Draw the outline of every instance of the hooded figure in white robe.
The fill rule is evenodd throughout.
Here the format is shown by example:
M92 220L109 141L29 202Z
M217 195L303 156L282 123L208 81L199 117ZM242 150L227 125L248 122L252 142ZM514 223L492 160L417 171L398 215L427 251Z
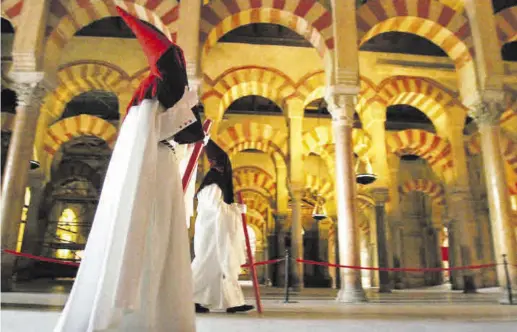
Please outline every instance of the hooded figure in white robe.
M192 269L194 284L194 297L196 312L207 312L211 309L225 310L230 313L249 311L255 307L246 304L238 279L241 269L241 265L246 263L245 248L245 240L241 214L246 212L245 205L234 203L234 199L231 164L228 155L211 140L206 144L205 149L211 167L200 186L197 196L198 201L194 240L194 251L195 257L192 263Z
M185 203L179 166L180 162L174 152L174 146L191 143L204 139L204 134L195 107L198 101L196 93L189 91L182 49L117 7L121 16L132 29L141 43L148 58L151 69L150 77L143 81L132 100L128 114L123 123L109 164L92 227L72 290L54 332L126 331L143 332L195 332L195 316L192 301L192 279L188 236L186 224ZM182 153L183 158L189 158L188 153Z

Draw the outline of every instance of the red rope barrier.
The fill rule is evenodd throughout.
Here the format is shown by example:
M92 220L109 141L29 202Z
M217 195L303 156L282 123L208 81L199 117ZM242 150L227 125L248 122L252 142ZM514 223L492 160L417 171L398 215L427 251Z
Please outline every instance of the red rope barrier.
M494 267L499 264L492 263L492 264L477 265L456 267L442 268L385 268L373 267L351 266L343 265L324 262L320 262L316 261L296 259L297 262L306 264L323 266L344 268L364 270L382 271L403 272L427 272L450 271L457 270L474 269L478 269L485 268Z
M38 256L25 253L17 252L12 250L4 249L3 252L13 255L30 259L41 261L77 267L81 264L80 263L69 261L50 258L42 256ZM284 258L278 258L280 259L275 259L257 262L254 263L254 266L258 266L262 265L273 264L284 260ZM250 264L244 264L240 267L246 268L250 267Z
M284 258L281 258L277 259L267 260L265 261L255 262L254 265L257 266L271 264L273 264L284 260ZM244 264L240 267L247 268L251 266L252 265L248 264Z
M41 256L39 256L28 254L6 249L4 249L3 252L13 255L26 258L42 261L53 263L78 267L80 264L76 262L67 261L56 259L49 258Z

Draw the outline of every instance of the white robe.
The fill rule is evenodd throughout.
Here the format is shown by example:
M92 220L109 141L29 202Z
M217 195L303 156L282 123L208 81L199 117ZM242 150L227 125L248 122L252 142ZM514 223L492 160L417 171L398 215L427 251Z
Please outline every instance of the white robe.
M224 309L245 304L242 290L238 282L238 277L241 270L241 265L246 263L246 257L244 253L245 245L245 239L243 231L241 213L245 212L245 208L239 204L228 204L224 202L221 189L215 184L211 184L202 189L198 194L198 212L195 224L194 247L195 257L192 263L192 269L194 284L194 302L211 309Z
M121 128L108 168L92 227L72 290L54 332L124 331L155 332L169 331L195 332L195 316L192 298L192 279L187 228L185 224L185 206L178 161L170 149L159 142L170 137L196 120L189 107L197 99L189 92L172 108L163 113L163 107L155 100L145 100L138 106L132 107Z

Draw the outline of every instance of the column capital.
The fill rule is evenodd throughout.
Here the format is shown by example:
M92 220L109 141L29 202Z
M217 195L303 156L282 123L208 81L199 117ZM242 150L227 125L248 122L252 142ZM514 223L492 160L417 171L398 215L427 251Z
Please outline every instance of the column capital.
M333 93L329 87L329 90L325 97L330 112L332 116L333 125L353 127L355 107L356 106L357 94L345 93L341 91L338 93ZM349 91L354 93L355 91Z
M505 95L504 91L494 90L485 90L483 94L482 98L474 102L468 107L469 109L468 113L474 120L478 125L497 125L503 112L505 108Z
M447 189L448 194L450 198L453 202L464 201L468 199L471 194L471 193L468 187L459 186L455 186Z
M30 112L38 112L45 96L47 92L45 88L41 82L29 82L19 83L17 82L13 84L15 90L17 94L17 100L18 106L23 107Z
M383 205L388 201L389 197L389 191L387 188L383 188L379 187L380 188L374 188L370 191L374 200L377 206L378 205Z

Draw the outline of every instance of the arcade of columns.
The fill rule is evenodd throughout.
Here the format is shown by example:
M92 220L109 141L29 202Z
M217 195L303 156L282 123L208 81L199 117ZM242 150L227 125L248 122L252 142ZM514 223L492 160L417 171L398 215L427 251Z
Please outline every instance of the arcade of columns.
M347 265L391 266L442 266L441 258L428 256L448 237L452 266L500 262L504 253L510 262L517 265L516 222L517 186L517 64L501 60L501 46L517 40L517 7L508 8L494 15L490 0L371 0L356 9L356 0L205 1L200 8L199 1L108 0L104 1L46 0L2 0L2 17L14 25L14 37L2 36L2 59L12 56L12 61L2 61L2 87L16 91L18 103L15 115L2 112L2 132L12 132L2 182L2 248L15 249L19 240L20 218L27 186L31 194L21 250L40 255L40 204L43 188L54 181L61 145L83 135L101 138L112 148L120 123L85 114L62 119L66 104L78 95L95 89L113 92L118 98L121 118L134 89L147 73L146 62L135 39L74 37L75 32L97 20L115 15L114 5L120 5L139 18L152 24L184 48L191 85L199 89L206 117L215 121L211 136L232 156L236 190L242 192L249 209L248 223L255 232L258 260L283 254L286 234L290 236L292 256L304 257L304 238L316 233L320 259ZM217 42L227 32L250 23L275 23L292 29L312 43L314 49ZM422 285L423 274L370 274L367 279L359 270L327 271L334 286L339 279L339 301L363 301L363 282L379 286L382 292L392 288ZM388 31L408 32L428 39L447 52L448 58L359 51L360 46L375 36ZM400 131L385 131L387 106L408 104L422 111L432 122L433 130L411 129ZM224 114L236 99L255 94L272 100L283 110L283 116ZM505 285L504 272L501 265L495 270L470 271L452 274L453 287ZM366 186L355 185L355 160L371 165L378 181ZM309 190L324 199L328 217L317 224L311 218ZM324 97L332 119L305 117L304 109L309 103ZM2 287L8 287L14 259L2 253ZM473 118L479 130L464 134L466 116ZM295 263L294 270L299 288L305 266ZM419 163L406 163L399 158L407 153L421 158ZM517 290L517 266L509 268L513 287ZM355 111L360 118L362 129L352 128ZM39 160L41 168L28 170L29 160ZM262 268L263 277L273 277L273 268ZM428 206L422 215L422 201ZM424 228L422 218L430 220ZM283 280L280 271L274 277Z

